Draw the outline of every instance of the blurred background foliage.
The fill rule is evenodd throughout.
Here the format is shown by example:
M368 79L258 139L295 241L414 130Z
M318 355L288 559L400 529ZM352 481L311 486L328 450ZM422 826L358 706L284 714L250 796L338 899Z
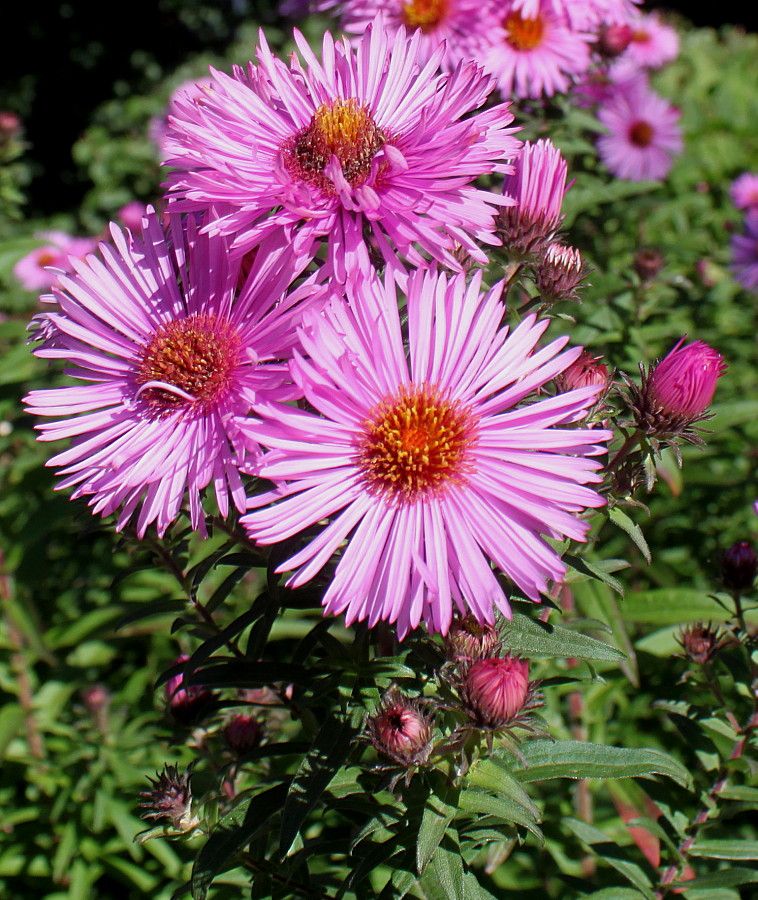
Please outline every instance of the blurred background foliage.
M28 52L0 90L0 108L18 113L26 151L0 167L0 653L0 896L14 900L91 900L152 897L167 900L188 877L198 841L136 843L139 793L166 763L185 766L201 755L200 784L231 761L220 735L228 711L240 703L240 685L230 676L204 735L168 717L160 677L181 652L191 653L218 635L188 599L187 572L199 575L201 601L216 607L218 629L243 616L262 586L217 535L205 546L176 527L167 545L116 538L107 526L53 490L53 478L19 401L28 391L61 378L28 353L25 329L39 302L12 278L14 262L39 243L36 233L55 227L80 235L99 234L129 201L158 202L162 172L148 129L180 83L248 59L261 24L273 46L289 50L288 27L263 0L163 0L116 9L80 3L36 4L17 35ZM536 662L534 676L556 680L544 713L554 734L615 746L663 748L702 779L695 792L646 780L644 789L664 813L663 844L691 821L731 745L721 711L697 679L681 680L689 665L676 654L678 632L685 622L724 620L720 562L725 547L757 536L758 380L756 373L756 298L744 292L729 274L729 235L739 224L727 190L735 176L758 167L758 37L734 26L695 27L690 19L677 19L683 38L680 58L655 77L658 90L680 106L687 147L664 184L611 182L595 159L589 117L568 106L555 111L547 133L565 152L574 184L566 199L566 231L592 267L582 305L566 305L554 324L628 374L665 353L682 334L711 343L729 362L729 374L719 382L705 449L685 448L683 470L666 454L649 508L625 510L647 537L652 565L625 532L599 514L596 543L584 553L590 563L626 558L624 599L607 582L574 573L564 607L567 624L604 639L627 655L625 663L595 662L579 687L560 678L574 674L572 661L548 658ZM511 842L508 868L489 858L489 889L526 897L582 897L589 883L609 887L608 898L649 896L650 865L624 825L629 809L642 816L647 800L635 781L568 790L566 780L531 786L543 814L547 850ZM320 618L311 597L294 604L273 624L267 651L271 660L290 661ZM597 874L586 855L604 836L623 845L645 870L632 894L611 886L620 858L615 848ZM736 791L721 819L732 839L758 840L750 805ZM634 262L642 250L660 252L663 266L652 280L641 279ZM245 874L231 868L219 881L213 897L239 897ZM543 136L545 119L524 109L515 111L526 137ZM694 734L681 704L701 702L710 725ZM727 884L708 894L707 881L688 900L730 900L740 895ZM301 25L311 39L320 35L326 20L312 17ZM744 691L732 701L738 718L750 707ZM334 622L330 632L348 646L354 637ZM254 784L263 764L253 760L245 784ZM755 783L755 773L744 764L744 784ZM591 826L578 820L593 806Z

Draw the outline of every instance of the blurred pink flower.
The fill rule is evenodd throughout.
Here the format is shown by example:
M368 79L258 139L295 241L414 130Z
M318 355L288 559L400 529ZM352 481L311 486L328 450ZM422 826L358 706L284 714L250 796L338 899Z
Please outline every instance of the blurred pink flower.
M747 290L754 293L758 293L758 207L748 209L745 217L743 233L734 233L731 238L731 249L732 257L730 268L736 280Z
M48 242L43 246L37 248L19 260L13 267L14 275L24 288L31 291L45 290L54 284L59 274L73 271L73 259L83 259L88 254L94 252L97 246L97 240L93 238L83 238L75 237L61 231L48 231L35 234L35 238Z
M600 159L612 174L619 178L631 181L657 180L665 177L672 167L674 155L680 153L684 145L679 124L680 112L641 81L632 81L617 91L598 110L598 120L610 132L597 138L597 146Z
M730 192L732 200L736 208L745 210L753 208L758 208L758 173L749 172L745 172L733 181L730 188Z
M131 231L137 234L141 232L143 219L147 212L147 208L145 204L137 200L133 200L119 209L117 213L117 217L122 224Z
M635 16L629 19L627 24L632 28L632 37L624 57L636 65L648 69L657 69L677 58L679 51L679 39L677 31L671 26L663 23L656 11L648 14Z

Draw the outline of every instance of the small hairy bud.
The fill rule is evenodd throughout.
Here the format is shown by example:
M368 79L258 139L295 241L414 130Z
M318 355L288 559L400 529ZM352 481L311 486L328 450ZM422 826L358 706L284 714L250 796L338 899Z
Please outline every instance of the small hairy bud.
M687 658L696 664L704 665L710 662L723 645L723 639L716 629L712 628L710 624L706 626L701 622L697 622L692 625L682 629L677 639L682 647Z
M510 654L504 656L477 660L469 668L462 686L461 693L465 708L470 717L479 725L490 730L495 730L509 724L524 708L530 693L530 684L528 674L528 662Z
M228 746L236 755L241 756L255 749L260 743L262 735L262 727L256 718L242 714L234 716L226 725L223 732L224 737Z
M451 661L460 662L472 661L491 656L497 651L500 645L500 640L496 628L488 623L479 623L474 616L469 614L463 617L455 617L452 621L447 635L445 639L445 645L448 657Z
M374 714L368 717L366 724L367 738L378 752L399 765L407 767L422 764L428 759L432 746L432 719L423 713L417 701L412 700L399 691L392 690L384 696L380 705Z
M752 588L758 569L758 557L754 549L748 541L740 541L733 545L724 552L722 559L722 579L724 584L729 590L740 593Z
M145 811L140 813L141 818L154 820L167 819L174 829L183 832L192 831L200 822L192 811L191 772L180 773L177 767L166 765L163 770L155 779L148 777L152 786L151 790L139 793L146 799L139 804Z
M553 241L547 247L541 257L535 271L535 283L543 301L552 303L567 300L578 300L577 291L586 274L586 268L578 249Z
M169 679L165 687L165 695L170 715L179 723L187 725L195 722L213 699L213 693L201 686L190 686L184 687L184 674L180 672ZM190 658L187 654L182 654L174 660L172 665L176 666L187 662Z

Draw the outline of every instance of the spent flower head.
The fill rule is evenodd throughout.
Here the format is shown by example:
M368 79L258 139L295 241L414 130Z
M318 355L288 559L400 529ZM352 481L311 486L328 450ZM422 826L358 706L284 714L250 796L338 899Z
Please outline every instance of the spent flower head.
M144 811L140 813L141 818L157 820L166 819L174 830L183 833L192 832L200 823L193 810L191 785L191 767L183 773L178 768L167 764L164 769L155 779L148 777L152 786L150 790L141 792L139 796L146 798L138 804Z
M687 658L698 665L705 665L711 662L715 656L722 648L726 639L710 623L706 625L699 621L683 628L677 638Z

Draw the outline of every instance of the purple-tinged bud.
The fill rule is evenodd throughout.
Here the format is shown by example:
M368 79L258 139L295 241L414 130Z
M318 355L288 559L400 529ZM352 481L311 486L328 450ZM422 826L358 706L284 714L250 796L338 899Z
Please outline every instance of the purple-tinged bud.
M224 729L223 734L228 746L237 756L241 756L257 748L260 743L262 735L262 727L256 718L242 714L234 716L227 724Z
M709 663L723 646L723 638L716 629L701 622L697 622L682 629L677 638L688 659L697 664L702 665Z
M607 366L601 362L603 356L593 356L589 351L585 351L555 379L556 388L562 392L586 387L592 385L596 385L604 389L610 386L611 379Z
M184 672L179 672L168 680L165 687L165 695L170 715L178 722L186 725L193 724L212 701L214 695L207 688L200 686L190 686L184 687ZM187 654L182 654L174 660L172 665L176 666L185 663L191 658Z
M148 778L152 786L152 790L139 793L145 800L138 805L147 811L139 813L142 819L167 819L175 830L185 833L194 829L200 822L192 811L191 772L180 773L176 766L165 765L163 773L157 773L157 778Z
M722 577L723 583L728 590L738 593L750 590L753 586L758 568L758 557L754 549L748 541L740 541L733 545L724 552L722 559Z
M634 270L643 282L649 282L655 279L665 265L665 261L663 256L659 250L654 248L643 248L637 251L633 263Z
M530 693L530 684L528 674L528 662L510 654L504 656L477 660L469 668L462 686L462 697L467 712L478 725L490 730L496 730L509 724L524 708Z
M608 58L614 58L620 56L629 46L633 39L634 31L629 25L616 23L602 28L595 44L595 50L602 56Z
M474 616L470 614L463 617L453 617L448 633L445 638L445 645L448 657L451 661L460 662L469 662L491 656L497 652L501 642L496 628L490 624L478 622Z
M105 709L109 705L111 698L110 691L104 686L100 684L95 684L89 686L82 691L82 699L86 708L93 713L98 713Z
M553 241L547 246L536 268L535 283L543 301L553 303L561 301L578 299L577 290L586 274L586 268L578 249Z
M647 384L647 398L650 404L670 417L694 420L702 416L712 401L718 380L725 372L726 366L722 356L707 344L698 340L682 347L683 337L670 352L651 371Z
M15 112L7 110L0 110L0 144L4 144L21 133L22 129L21 121L19 117Z
M397 690L393 690L384 695L378 710L366 720L366 730L368 739L377 751L397 764L407 767L422 764L427 760L432 748L433 725L431 718L423 713L418 703Z

